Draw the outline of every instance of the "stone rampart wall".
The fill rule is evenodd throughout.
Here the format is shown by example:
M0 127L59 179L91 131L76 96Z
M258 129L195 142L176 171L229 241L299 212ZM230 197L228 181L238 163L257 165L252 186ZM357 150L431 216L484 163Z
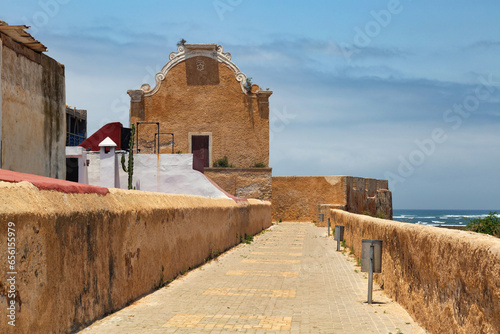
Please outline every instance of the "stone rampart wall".
M424 327L432 333L500 333L500 239L471 232L459 231L379 219L338 210L330 210L332 225L345 225L344 237L347 246L351 248L356 256L360 258L362 239L374 239L383 241L382 273L374 275L388 295L400 304Z
M392 218L392 196L388 188L388 181L347 176L309 176L293 177L272 177L272 200L273 220L294 221L318 221L318 214L325 210L325 205L334 205L347 211L358 213L368 213L372 215L383 215L388 218ZM322 226L326 226L326 219Z
M30 184L25 182L14 184L0 182L0 244L5 245L8 221L15 223L16 242L16 328L8 325L4 314L7 307L7 270L0 271L0 307L4 318L0 323L0 333L64 333L77 330L104 315L124 307L129 302L152 291L162 283L167 281L183 271L203 263L211 255L228 249L237 244L244 234L255 234L271 225L271 212L270 203L257 200L238 202L226 199L212 199L195 196L163 194L113 189L105 196L94 194L70 194L52 191L40 191ZM5 249L0 254L0 263L7 264L7 253Z

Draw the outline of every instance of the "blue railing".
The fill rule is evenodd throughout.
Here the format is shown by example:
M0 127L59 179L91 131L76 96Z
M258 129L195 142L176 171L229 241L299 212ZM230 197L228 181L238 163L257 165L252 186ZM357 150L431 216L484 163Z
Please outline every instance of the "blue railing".
M75 134L71 133L67 133L66 144L66 146L76 146L83 142L86 139L84 134L83 133Z

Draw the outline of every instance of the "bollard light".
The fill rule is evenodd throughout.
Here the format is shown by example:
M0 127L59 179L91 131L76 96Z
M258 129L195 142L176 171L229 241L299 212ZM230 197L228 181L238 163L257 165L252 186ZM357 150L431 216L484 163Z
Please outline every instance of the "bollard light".
M329 237L330 235L330 226L331 226L330 222L330 218L328 218L328 232L327 236Z
M380 273L382 265L382 240L362 239L361 264L361 272L368 272L368 304L372 304L373 275L373 273Z
M334 240L337 240L337 251L340 251L340 243L343 241L344 237L344 226L340 225L336 225L335 228L335 233Z

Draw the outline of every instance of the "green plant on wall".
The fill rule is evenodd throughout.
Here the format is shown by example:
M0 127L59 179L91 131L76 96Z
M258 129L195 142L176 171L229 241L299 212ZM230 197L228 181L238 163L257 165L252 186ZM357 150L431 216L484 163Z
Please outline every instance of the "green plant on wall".
M252 81L252 77L248 77L247 79L246 77L245 87L248 92L252 91L251 90L251 86L253 85Z
M134 136L135 132L135 125L133 124L131 128L129 144L128 166L127 168L125 165L125 155L123 154L121 158L122 169L127 173L128 173L128 188L129 190L133 189L133 172L134 166L133 168L134 163L133 156Z
M374 217L383 219L387 219L387 217L386 213L379 209L378 211L377 209L377 212Z
M258 163L255 163L253 167L256 168L264 168L266 167L264 163L260 162L256 162Z
M467 230L480 233L492 235L500 238L500 219L496 211L494 212L490 212L486 217L473 219L467 218L465 219L468 221Z
M213 167L233 167L233 165L229 163L227 156L225 156L221 159L217 159L213 164Z
M251 235L249 235L245 233L244 238L242 235L241 238L241 243L251 244L252 240L253 242L254 237Z
M373 214L366 210L363 211L362 214L365 215L377 218L386 219L387 219L387 215L383 211L379 209L380 210L377 210L376 214Z

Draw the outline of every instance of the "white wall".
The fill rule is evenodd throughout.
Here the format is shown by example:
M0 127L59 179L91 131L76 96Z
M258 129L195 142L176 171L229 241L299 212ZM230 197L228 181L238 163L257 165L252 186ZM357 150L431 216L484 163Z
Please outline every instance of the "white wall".
M192 169L193 154L136 154L134 157L134 164L133 185L138 190L178 194L182 194L197 195L214 198L229 198L226 194L215 186L200 172ZM115 169L110 165L104 168L101 161L99 152L87 152L87 158L90 162L87 168L89 184L100 186L113 187L111 184L117 174L116 188L128 189L128 173L124 172L121 166L121 155L125 154L125 165L128 166L128 154L121 151L117 151L115 160L116 162ZM103 175L101 175L103 168L105 169L106 176L103 178L108 181L101 181Z

